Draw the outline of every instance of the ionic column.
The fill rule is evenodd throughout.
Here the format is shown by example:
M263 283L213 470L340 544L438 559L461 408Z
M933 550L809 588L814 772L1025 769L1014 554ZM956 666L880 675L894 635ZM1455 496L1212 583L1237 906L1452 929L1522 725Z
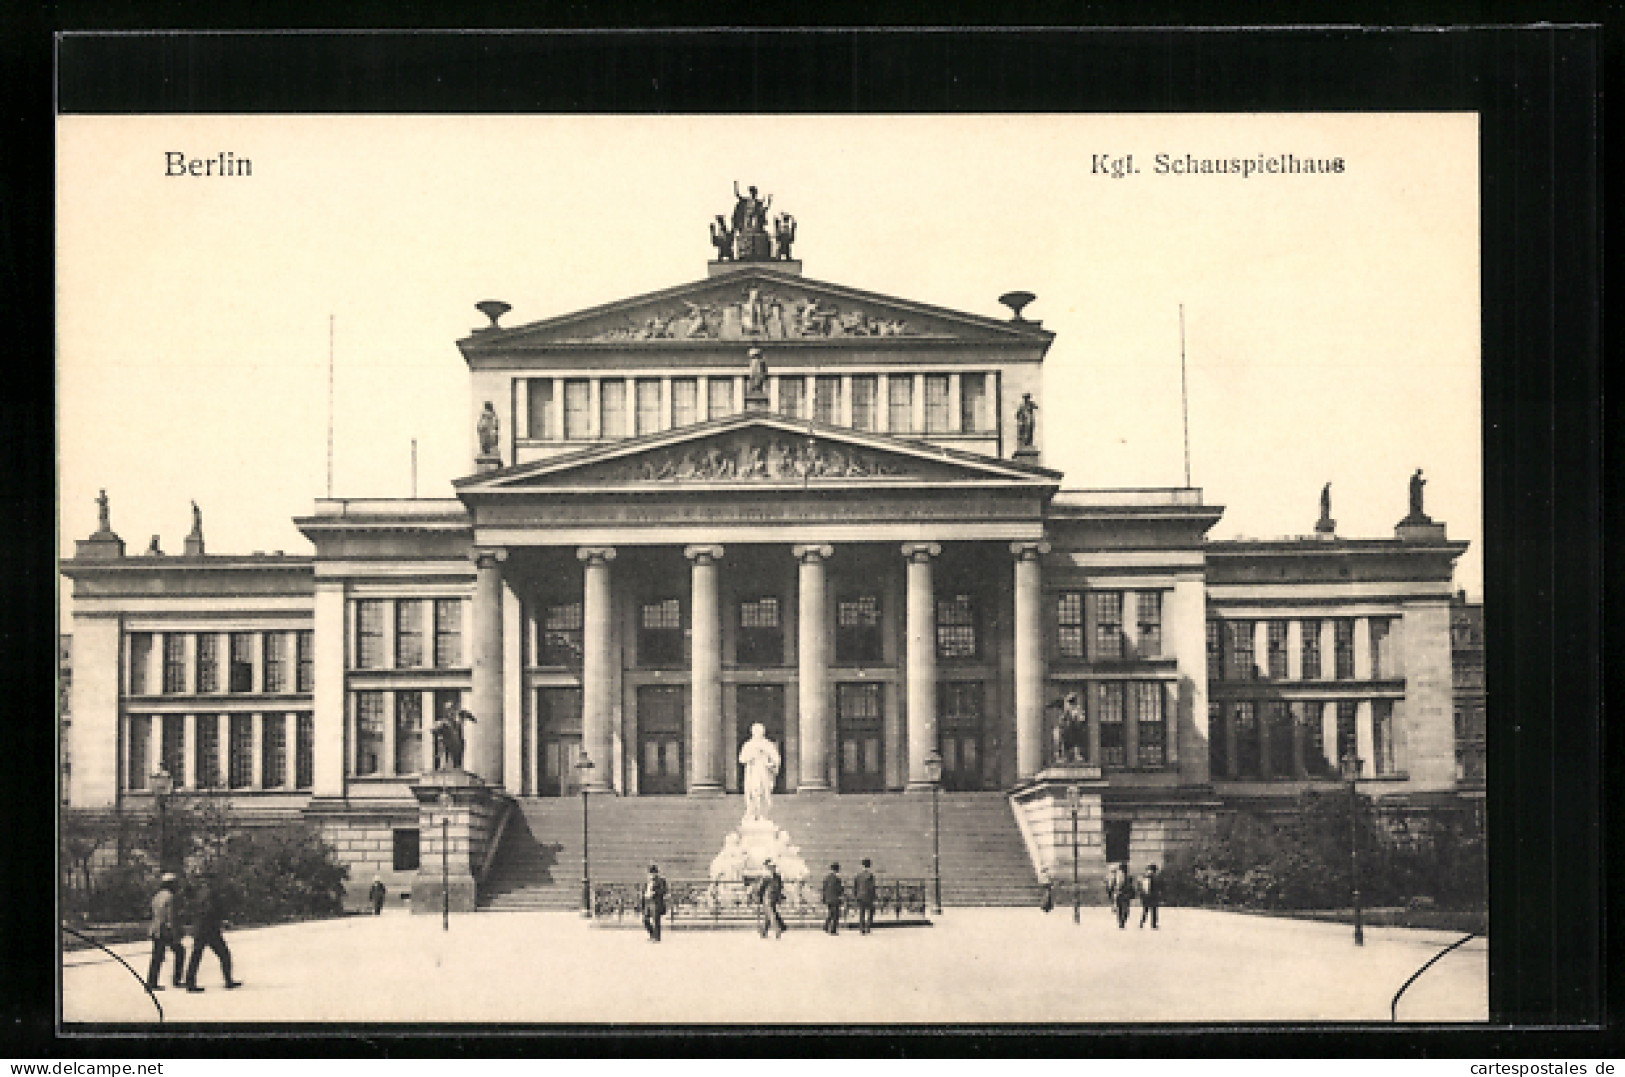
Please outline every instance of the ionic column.
M721 662L721 619L717 563L724 553L720 545L691 545L684 548L684 554L691 562L691 697L689 794L718 795L723 791L721 757L722 733Z
M798 586L799 760L797 790L811 792L829 790L829 695L830 636L827 621L827 597L825 561L834 554L830 545L795 545L791 551L799 563Z
M1042 623L1041 557L1051 549L1046 542L1016 542L1009 547L1015 557L1014 630L1017 781L1034 777L1042 767L1044 750L1044 695L1045 663Z
M609 792L614 762L612 728L614 710L612 664L612 630L613 612L610 565L616 554L614 547L581 547L576 553L584 565L583 617L583 748L594 765L585 783L588 792Z
M941 545L934 543L905 543L901 549L907 561L906 633L907 637L907 725L909 768L908 788L929 789L932 785L926 761L937 748L936 635L932 559L940 555Z
M478 549L475 553L476 576L472 616L473 635L470 708L476 721L465 726L465 768L493 787L502 787L504 779L503 593L502 565L508 551L500 549Z

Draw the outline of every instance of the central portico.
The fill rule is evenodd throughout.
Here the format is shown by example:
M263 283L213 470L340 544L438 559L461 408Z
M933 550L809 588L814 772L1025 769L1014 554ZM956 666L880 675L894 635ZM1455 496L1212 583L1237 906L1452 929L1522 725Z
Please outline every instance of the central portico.
M477 577L473 600L471 770L518 795L566 795L576 790L578 753L589 755L588 792L712 795L739 790L735 757L752 724L761 722L783 753L782 791L805 793L930 788L928 756L941 749L951 788L998 788L1034 774L1042 755L1043 638L1035 592L1045 509L1060 476L1039 467L753 410L724 418L479 474L456 484L472 522Z

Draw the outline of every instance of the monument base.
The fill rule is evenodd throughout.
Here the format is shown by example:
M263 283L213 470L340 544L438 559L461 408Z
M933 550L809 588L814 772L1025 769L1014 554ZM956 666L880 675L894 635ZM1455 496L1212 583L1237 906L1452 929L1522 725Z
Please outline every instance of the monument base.
M766 874L765 862L771 859L786 882L799 882L808 876L808 871L796 845L791 842L789 834L767 818L747 818L724 839L723 847L711 864L709 876L713 881L737 882Z
M419 804L419 867L412 884L411 905L414 914L440 914L448 894L450 911L469 912L478 908L478 881L476 876L490 843L498 806L498 794L480 778L460 769L434 771L409 787Z

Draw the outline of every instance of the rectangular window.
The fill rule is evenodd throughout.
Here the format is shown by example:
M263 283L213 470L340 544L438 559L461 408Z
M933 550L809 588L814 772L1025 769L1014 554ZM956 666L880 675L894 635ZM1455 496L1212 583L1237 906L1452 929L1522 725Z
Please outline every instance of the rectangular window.
M129 636L129 655L130 671L129 682L131 695L144 695L148 693L148 673L151 659L152 637L150 633L134 633Z
M1261 768L1262 760L1260 731L1256 706L1252 701L1243 701L1233 704L1233 717L1236 747L1235 776L1242 779L1256 779L1262 776Z
M170 777L175 788L183 786L186 780L186 772L184 748L184 716L176 714L162 716L161 724L160 766Z
M253 691L253 662L254 636L250 633L232 633L229 638L230 657L229 674L229 690L233 693L247 693Z
M673 427L681 427L694 424L700 420L699 411L698 385L696 378L674 378L671 382L673 420Z
M873 375L860 375L852 377L852 427L858 430L871 431L876 429L876 411L878 387L878 377Z
M1374 773L1379 776L1394 775L1397 771L1393 721L1393 701L1389 699L1373 700L1372 706Z
M681 601L675 597L643 604L640 610L638 644L639 665L657 667L678 667L684 663L683 631Z
M987 429L989 425L986 421L986 374L961 374L961 431L968 433L974 433Z
M616 379L605 379L600 384L600 436L607 438L628 436L627 415L626 384L624 380Z
M1288 703L1281 701L1269 701L1264 704L1268 752L1268 762L1269 776L1276 779L1289 779L1296 777L1295 755L1293 741L1293 722Z
M529 379L528 384L528 435L530 439L549 440L557 438L557 432L554 428L554 387L552 379Z
M395 605L395 641L396 647L395 664L396 668L418 668L424 665L424 603L416 600L400 600Z
M1094 660L1099 661L1120 661L1124 656L1122 625L1123 605L1123 593L1099 591L1091 594L1095 609Z
M1336 712L1337 753L1335 763L1339 768L1343 759L1356 754L1358 750L1357 729L1357 701L1337 701Z
M656 432L661 429L660 412L661 384L657 379L638 379L635 384L636 433L640 435Z
M1248 680L1254 678L1256 670L1254 648L1254 623L1249 620L1234 620L1224 622L1227 665L1226 676L1228 680Z
M579 668L583 662L584 650L584 607L581 601L545 605L543 612L540 640L539 664L545 666Z
M399 775L418 774L422 769L423 720L421 691L396 691L395 696L395 773Z
M840 420L841 406L841 380L839 376L819 376L814 379L813 416L815 421L830 424L838 424Z
M278 788L286 784L286 734L287 726L286 715L279 713L267 713L262 716L262 788Z
M310 789L313 784L314 756L314 716L310 713L299 713L296 719L295 779L297 789Z
M248 788L252 783L252 753L253 749L252 716L248 714L234 714L229 716L228 773L228 784L231 789Z
M1334 620L1335 675L1338 680L1352 679L1354 675L1354 621L1350 618L1339 618Z
M1143 658L1156 658L1162 656L1162 591L1139 591L1136 596L1137 642L1138 655Z
M219 788L222 778L219 772L220 716L212 714L196 716L196 741L193 754L193 769L196 787L204 789Z
M197 681L196 690L199 694L219 692L219 670L218 635L214 633L199 633L196 639L197 667Z
M925 428L925 433L946 433L950 430L949 401L949 376L945 374L929 374L924 376Z
M355 603L356 633L356 666L362 669L376 669L385 667L384 634L386 603L379 600L362 600Z
M914 397L914 379L912 375L889 375L888 380L888 415L889 433L909 433L914 431L913 403Z
M1306 620L1301 622L1301 677L1305 680L1321 680L1321 651L1320 644L1321 624L1320 620Z
M800 376L791 377L781 376L778 378L779 394L779 412L789 418L798 419L806 419L805 379Z
M463 604L460 599L436 599L435 604L435 668L454 668L462 664L461 632Z
M420 832L418 828L395 828L392 833L392 869L397 872L416 871L420 869Z
M286 632L274 632L263 633L264 692L269 693L282 693L287 691L287 677Z
M1208 739L1210 770L1211 778L1221 779L1229 776L1229 743L1226 710L1219 702L1210 702L1208 709ZM1209 622L1211 626L1217 622Z
M1288 623L1283 620L1269 620L1267 624L1267 664L1268 674L1271 679L1285 679L1287 675L1287 641Z
M1206 624L1207 676L1210 682L1222 679L1223 673L1223 651L1222 647L1223 631L1223 623L1217 620L1209 619Z
M355 772L358 777L380 774L383 744L385 713L385 697L383 691L361 691L354 694L356 731L355 740Z
M979 655L976 609L974 596L962 593L938 599L936 603L937 623L937 654L940 659L951 660L975 659Z
M1304 746L1304 763L1307 773L1312 776L1320 776L1336 772L1326 756L1326 748L1322 723L1324 706L1320 701L1292 702L1291 707L1296 721L1302 730Z
M180 694L186 692L185 673L185 637L177 633L166 633L163 637L163 690L165 694Z
M568 734L579 735L582 731L582 689L573 687L539 688L537 692L537 711L539 727L549 734Z
M589 381L584 379L569 379L564 382L563 394L564 414L564 438L577 440L589 438L590 434L591 414Z
M1164 688L1161 682L1137 682L1134 686L1136 692L1135 713L1138 748L1138 766L1145 768L1160 768L1166 764L1166 731L1164 715Z
M1057 644L1059 655L1063 658L1082 660L1085 656L1084 633L1084 602L1082 593L1073 591L1060 593L1057 598Z
M1372 679L1392 679L1395 675L1393 657L1389 642L1392 625L1392 619L1376 617L1369 620L1372 669Z
M742 665L761 666L778 666L784 663L784 639L782 626L780 601L777 596L765 596L741 600L739 607L739 631L737 639L737 662Z
M837 601L836 663L841 664L877 663L883 661L883 651L881 605L879 595L850 595Z
M147 788L148 780L147 770L150 745L152 718L142 715L133 715L128 718L128 788L132 790L143 790Z
M1125 685L1120 682L1098 683L1096 697L1102 766L1120 768L1126 766L1126 740L1124 722L1124 705Z
M710 377L707 382L707 419L719 419L733 413L734 383L732 378L724 377Z
M301 630L296 633L296 650L297 676L296 691L300 693L309 693L314 691L314 645L313 632L309 630Z

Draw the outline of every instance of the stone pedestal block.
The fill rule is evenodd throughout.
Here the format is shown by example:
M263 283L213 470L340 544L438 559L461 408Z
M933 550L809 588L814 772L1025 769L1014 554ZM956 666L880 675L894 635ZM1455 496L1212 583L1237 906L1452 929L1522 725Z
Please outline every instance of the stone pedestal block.
M1101 795L1106 785L1097 766L1051 766L1039 773L1032 783L1014 794L1012 800L1030 840L1030 850L1035 860L1034 866L1041 878L1046 877L1058 884L1070 884L1073 870L1073 823L1067 790L1076 785L1081 789L1077 822L1077 858L1079 880L1087 884L1102 878L1106 871Z
M442 911L442 895L449 891L451 911L472 912L477 906L477 877L491 840L500 795L478 777L458 769L432 773L410 787L419 805L420 858L418 871L412 883L412 912L434 914Z

